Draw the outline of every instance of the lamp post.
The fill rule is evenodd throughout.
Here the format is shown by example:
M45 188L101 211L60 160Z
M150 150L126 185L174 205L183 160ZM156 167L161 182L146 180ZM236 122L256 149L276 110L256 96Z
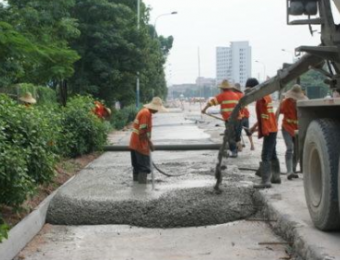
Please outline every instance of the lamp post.
M154 25L154 37L152 38L156 38L156 28L157 20L161 17L171 15L175 15L179 12L176 11L174 11L170 13L166 13L158 15L155 20Z
M267 80L266 79L266 67L264 63L257 60L255 60L255 62L261 64L263 67L263 81Z
M139 71L137 71L136 80L136 107L138 110L140 103L140 84ZM139 0L137 0L137 29L139 32L140 28L140 7L141 1Z

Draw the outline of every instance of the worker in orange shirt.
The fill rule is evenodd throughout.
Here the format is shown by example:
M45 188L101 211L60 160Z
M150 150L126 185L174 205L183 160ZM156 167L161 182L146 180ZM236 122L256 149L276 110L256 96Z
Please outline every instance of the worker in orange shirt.
M108 108L102 103L98 101L94 101L95 107L93 109L93 113L99 118L104 120L109 118L111 114L111 110Z
M222 92L209 101L206 105L201 111L204 115L207 109L212 106L221 105L221 113L227 128L228 124L229 118L233 110L238 103L240 99L243 95L241 91L231 85L227 80L223 80L219 87ZM234 140L229 144L229 148L231 152L230 158L237 158L238 154L237 148L236 146L236 142L240 141L238 135L238 129L240 126L240 121L234 130L236 136L236 140Z
M279 108L277 112L277 118L279 113L284 115L282 123L282 133L286 146L285 160L286 162L287 174L288 181L294 178L298 178L298 175L293 171L294 165L293 161L293 157L295 138L295 130L298 130L298 122L297 113L296 102L300 100L304 100L308 99L304 94L302 89L300 85L296 84L291 89L284 94L285 99L281 103Z
M254 186L254 188L262 189L267 188L271 188L271 183L279 184L281 183L280 172L280 167L278 159L276 152L276 141L278 129L277 123L274 111L271 97L268 95L256 101L256 106L257 122L250 130L253 134L257 129L260 138L264 137L261 156L262 162L261 172L261 176L262 180L260 184ZM246 83L246 87L253 88L260 83L254 78L249 78Z
M162 99L158 97L154 97L152 101L144 106L138 113L133 123L133 128L130 140L131 159L133 170L133 181L137 181L141 184L146 184L147 180L147 174L151 173L151 168L150 151L154 150L153 144L151 140L152 124L152 114L159 112L166 111L163 105Z

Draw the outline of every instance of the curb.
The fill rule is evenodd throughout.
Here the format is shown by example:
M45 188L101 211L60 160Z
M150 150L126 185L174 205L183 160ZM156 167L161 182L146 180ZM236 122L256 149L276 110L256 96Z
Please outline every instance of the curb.
M277 209L273 203L266 197L266 193L262 191L258 191L254 193L254 198L255 202L261 205L265 221L270 220L268 223L276 234L282 237L286 240L298 255L304 259L313 260L330 260L337 259L333 257L335 256L330 256L322 247L320 244L315 243L315 241L311 238L321 231L311 229L293 219L293 217Z
M74 176L71 178L56 190L52 193L39 204L34 211L33 211L22 220L9 231L8 238L1 243L0 244L0 260L12 260L40 231L45 224L47 212L50 202L60 188L66 184L74 178Z

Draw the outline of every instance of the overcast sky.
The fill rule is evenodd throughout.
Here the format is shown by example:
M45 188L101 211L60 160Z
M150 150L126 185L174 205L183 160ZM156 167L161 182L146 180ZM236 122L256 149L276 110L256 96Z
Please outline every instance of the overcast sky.
M320 41L320 35L316 33L313 38L309 32L308 26L286 26L286 0L142 0L152 8L150 22L154 23L157 16L161 14L177 11L177 15L160 17L157 21L156 28L159 34L166 36L174 36L174 44L169 57L166 69L168 84L193 83L198 75L198 46L200 50L201 77L215 77L215 47L220 46L228 46L230 41L239 41L248 40L252 48L252 73L254 77L263 76L265 67L267 76L273 76L281 66L283 62L291 62L294 49L301 45L317 45ZM256 59L265 65L254 63ZM292 53L280 51L284 49Z

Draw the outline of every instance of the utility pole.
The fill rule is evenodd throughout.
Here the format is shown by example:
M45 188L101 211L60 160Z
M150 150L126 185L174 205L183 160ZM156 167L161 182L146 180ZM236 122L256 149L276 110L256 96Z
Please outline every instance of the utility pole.
M137 72L136 85L136 108L139 108L140 104L140 84L139 71ZM137 30L139 33L140 27L140 0L137 0Z

